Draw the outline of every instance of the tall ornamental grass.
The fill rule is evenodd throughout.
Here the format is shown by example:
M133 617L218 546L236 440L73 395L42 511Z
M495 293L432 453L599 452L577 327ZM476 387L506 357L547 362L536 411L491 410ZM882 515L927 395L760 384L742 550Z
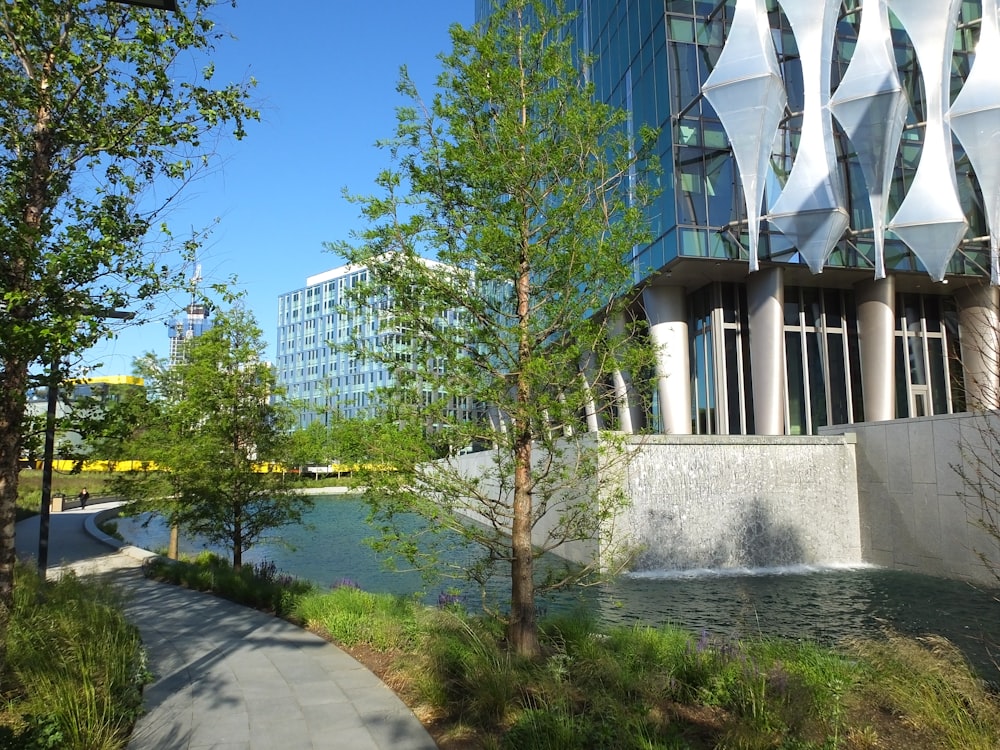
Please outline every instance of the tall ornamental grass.
M418 604L411 598L374 594L360 590L349 581L343 581L330 591L312 590L298 599L291 612L292 618L324 633L333 640L347 646L364 645L376 651L401 651L413 649L416 644Z
M193 559L177 561L154 557L146 566L145 572L147 576L195 590L209 592L238 603L283 617L290 616L297 600L312 588L311 583L280 572L272 561L244 564L240 571L235 571L227 560L212 552L202 552Z
M0 727L0 748L58 748L68 750L113 750L125 746L131 728L141 711L141 686L148 676L138 631L124 620L119 595L107 584L66 575L56 582L43 582L31 568L19 566L16 572L15 602L8 634L8 659L2 685L6 702Z
M377 668L440 740L473 750L893 750L997 750L1000 746L1000 702L953 645L940 638L909 639L893 634L830 648L807 642L758 638L745 639L670 627L600 627L590 613L580 612L547 618L541 626L542 657L521 658L508 646L501 621L464 612L459 597L443 594L436 609L408 598L364 592L346 578L327 592L314 587L289 595L288 616L360 654L377 651ZM213 566L202 564L185 572L187 586L200 577L222 581Z

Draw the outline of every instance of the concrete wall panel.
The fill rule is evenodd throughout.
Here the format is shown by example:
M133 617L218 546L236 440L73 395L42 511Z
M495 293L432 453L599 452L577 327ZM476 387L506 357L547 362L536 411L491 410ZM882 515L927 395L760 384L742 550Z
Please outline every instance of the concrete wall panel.
M961 465L974 472L978 463L988 469L1000 458L1000 416L996 413L948 415L826 428L823 433L852 432L857 436L857 459L859 467L859 509L865 560L880 565L994 585L998 582L979 557L980 551L1000 564L998 542L975 525L979 501L964 484L955 468ZM883 465L889 481L880 480Z

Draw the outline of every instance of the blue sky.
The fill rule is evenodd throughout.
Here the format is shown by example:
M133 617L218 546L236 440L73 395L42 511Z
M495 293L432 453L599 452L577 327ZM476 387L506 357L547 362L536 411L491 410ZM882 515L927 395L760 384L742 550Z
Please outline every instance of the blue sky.
M343 259L323 249L323 242L348 239L350 231L361 227L358 208L342 198L342 187L361 194L372 191L374 177L387 158L373 143L394 133L396 107L406 102L395 91L400 66L405 64L425 97L430 97L440 66L437 54L451 50L448 29L451 23L472 24L474 0L342 0L289 4L260 0L240 0L235 10L223 1L217 12L218 26L237 37L220 41L214 59L220 83L256 77L255 101L263 121L250 124L247 139L220 144L218 169L187 188L179 207L166 219L178 232L204 227L219 219L200 257L206 284L235 275L274 355L278 295L304 286L306 277L340 265ZM122 329L117 339L95 347L78 362L94 375L129 374L133 359L148 351L165 357L169 349L165 321L185 299L163 300L156 320Z

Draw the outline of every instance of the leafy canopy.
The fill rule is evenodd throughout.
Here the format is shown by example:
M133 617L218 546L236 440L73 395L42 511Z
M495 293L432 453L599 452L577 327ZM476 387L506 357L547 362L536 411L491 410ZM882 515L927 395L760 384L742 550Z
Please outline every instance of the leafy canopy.
M48 360L55 349L65 356L89 345L108 323L94 311L129 306L181 281L177 260L193 253L200 236L177 240L164 222L175 197L199 173L210 166L218 138L226 133L242 139L247 121L259 118L247 101L253 81L217 85L210 57L216 43L226 36L216 29L211 0L190 0L176 13L159 12L104 1L42 0L4 3L0 9L0 95L5 113L0 135L0 241L6 250L0 266L0 294L8 310L0 322L5 352L21 361Z
M623 371L642 377L653 355L630 311L632 283L631 252L648 241L646 209L649 204L647 133L632 134L627 114L596 101L586 74L590 62L566 33L572 17L546 1L508 0L478 27L452 27L453 52L442 57L443 69L433 101L424 101L403 68L398 90L412 103L399 109L396 136L379 144L392 155L392 165L377 176L378 195L354 196L369 226L356 235L357 245L331 245L354 265L368 268L368 281L353 290L352 353L387 367L392 377L373 412L374 419L403 428L369 448L391 454L393 471L374 472L363 478L386 541L399 543L414 556L412 540L393 532L396 513L417 511L432 521L432 527L454 529L482 553L468 573L481 580L507 564L511 581L509 634L516 649L534 653L534 593L550 585L564 585L595 569L547 579L536 574L532 561L540 554L591 540L624 500L610 488L608 465L624 461L627 451L587 434L583 415L615 417L606 391ZM482 449L473 459L456 456ZM465 523L470 515L483 525Z

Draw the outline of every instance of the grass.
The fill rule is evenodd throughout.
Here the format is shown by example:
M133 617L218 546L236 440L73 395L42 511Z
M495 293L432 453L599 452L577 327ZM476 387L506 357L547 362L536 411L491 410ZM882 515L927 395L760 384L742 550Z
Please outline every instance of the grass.
M295 477L290 480L298 486L310 488L325 488L352 487L356 482L350 475L340 476L318 478L304 477Z
M116 750L125 746L132 726L141 709L141 685L147 676L138 631L124 620L117 593L109 585L68 575L55 582L43 582L32 569L19 565L16 570L15 602L7 635L7 661L2 678L4 703L0 716L0 748L64 748L68 750Z
M52 493L74 498L83 487L87 487L92 497L98 497L102 492L109 479L109 474L94 472L76 474L67 474L54 471L52 479ZM17 521L38 514L41 501L42 471L34 469L23 469L19 475L17 506Z
M280 573L272 563L247 564L238 572L223 558L211 552L203 552L192 560L177 562L155 557L147 566L146 571L150 577L200 591L209 591L233 601L284 617L290 615L293 605L302 595L311 590L311 584Z
M446 750L514 750L599 748L613 750L799 750L996 749L1000 735L1000 704L952 645L940 638L910 639L891 634L830 649L811 643L763 639L733 640L671 628L599 628L585 612L546 619L542 627L543 659L521 660L505 648L502 625L493 619L468 616L453 604L431 609L412 599L369 593L344 580L329 592L287 578L284 597L273 592L276 576L273 570L220 593L230 597L261 585L249 598L343 645L397 691ZM187 585L210 589L225 580L218 567L223 562L206 558L192 563L160 564L150 572Z

